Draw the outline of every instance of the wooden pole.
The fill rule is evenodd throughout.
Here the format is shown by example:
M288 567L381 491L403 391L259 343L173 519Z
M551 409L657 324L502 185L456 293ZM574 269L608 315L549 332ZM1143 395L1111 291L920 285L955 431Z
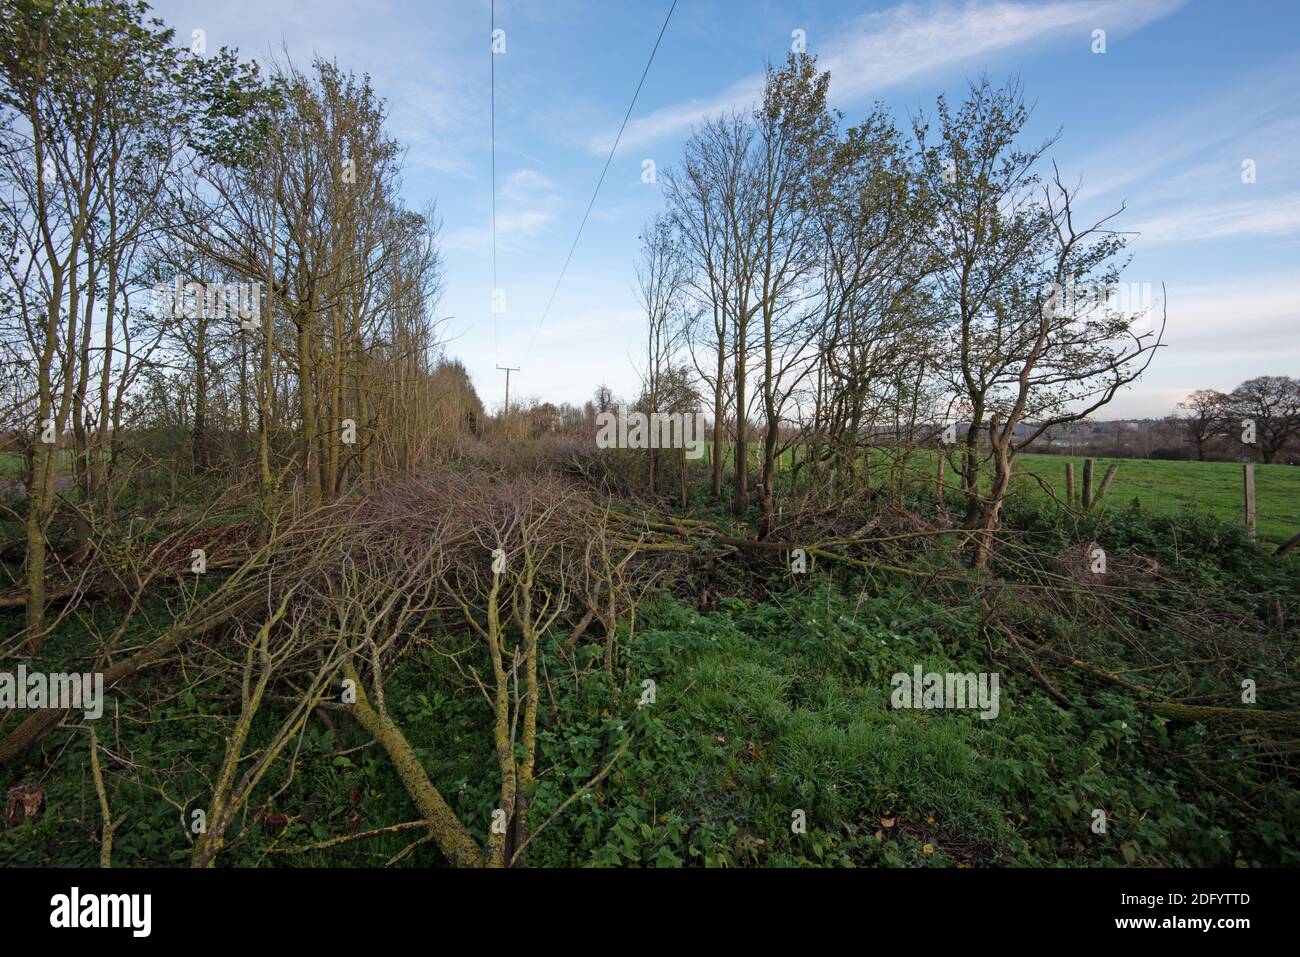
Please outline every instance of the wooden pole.
M1254 467L1252 463L1245 463L1243 467L1244 491L1245 517L1249 539L1253 542L1256 538L1256 496L1254 474Z
M941 503L944 497L943 492L943 482L945 466L945 457L941 450L938 458L937 473L936 477L935 490L936 497Z
M503 419L508 419L509 407L509 393L510 373L513 371L520 371L518 367L502 367L497 364L496 369L506 372L505 400L503 412Z
M1072 508L1075 503L1075 471L1073 462L1067 462L1065 466L1065 477L1066 501Z
M1119 467L1119 463L1112 463L1107 469L1098 488L1093 503L1094 507L1100 504L1106 493Z
M1087 457L1084 462L1082 492L1082 506L1084 510L1090 509L1092 505L1093 473L1093 460Z

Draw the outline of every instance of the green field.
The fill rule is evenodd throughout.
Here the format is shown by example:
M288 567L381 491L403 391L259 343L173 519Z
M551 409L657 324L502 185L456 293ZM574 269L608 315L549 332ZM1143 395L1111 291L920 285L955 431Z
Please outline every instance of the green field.
M1126 507L1136 498L1144 510L1168 514L1190 507L1226 521L1244 522L1242 465L1238 463L1132 459L1094 458L1094 487L1098 486L1111 462L1120 466L1105 498L1106 508ZM1263 542L1281 543L1300 531L1300 466L1255 464L1258 537ZM1084 457L1025 453L1016 459L1017 478L1012 486L1014 494L1047 498L1047 493L1025 473L1036 473L1064 499L1066 462L1075 464L1076 497L1081 494ZM933 456L921 456L916 470L924 469L931 481L934 473ZM784 465L790 465L788 452Z
M1112 508L1127 506L1135 497L1143 508L1155 512L1171 512L1192 507L1228 521L1243 521L1243 469L1240 463L1094 458L1094 486L1098 485L1111 462L1120 466L1103 503ZM1283 542L1300 530L1300 467L1255 464L1258 535L1262 541ZM1050 484L1059 496L1064 496L1066 462L1075 462L1076 497L1082 484L1083 457L1025 454L1017 458L1017 473L1033 472ZM1026 476L1018 479L1014 487L1018 493L1046 496L1039 484Z

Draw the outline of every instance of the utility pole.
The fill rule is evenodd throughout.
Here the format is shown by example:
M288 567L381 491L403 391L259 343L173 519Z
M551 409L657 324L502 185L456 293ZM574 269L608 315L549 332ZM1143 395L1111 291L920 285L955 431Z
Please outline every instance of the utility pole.
M515 371L520 371L519 367L504 367L497 365L496 368L506 372L505 406L503 413L503 420L508 417L509 401L509 392L510 372Z

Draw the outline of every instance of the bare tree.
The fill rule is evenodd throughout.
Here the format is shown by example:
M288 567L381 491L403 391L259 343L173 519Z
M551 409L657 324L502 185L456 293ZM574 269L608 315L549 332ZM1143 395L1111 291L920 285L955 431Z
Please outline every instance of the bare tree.
M1243 382L1228 397L1225 410L1230 418L1230 429L1246 445L1253 445L1263 463L1271 463L1293 438L1300 435L1300 382L1288 376L1261 376ZM1246 442L1243 437L1253 433L1254 443Z
M664 400L668 397L667 381L672 372L683 334L690 322L684 318L683 294L686 283L686 265L668 217L658 217L648 224L642 235L642 257L636 268L636 294L646 316L647 328L644 364L640 371L642 386L641 404L647 414L666 412ZM658 487L662 459L658 431L653 429L647 457L647 472L650 490L653 494Z
M1197 459L1203 461L1209 442L1225 432L1225 414L1227 410L1228 395L1215 390L1206 389L1193 392L1176 407L1186 413L1180 420L1184 433L1195 448Z
M973 86L963 106L955 115L941 96L938 106L942 140L936 147L925 146L926 128L920 119L915 124L927 181L934 192L938 227L933 235L943 265L937 273L938 294L949 310L952 340L950 365L953 390L970 418L963 450L962 490L967 499L966 526L978 530L975 564L985 564L1011 479L1013 458L1049 428L1088 417L1147 368L1163 334L1139 331L1140 314L1124 314L1091 290L1110 289L1117 276L1116 258L1125 243L1108 225L1117 212L1081 229L1074 223L1073 194L1056 174L1051 184L1041 185L1034 167L1051 140L1025 152L1014 144L1029 115L1015 84L997 89L986 78ZM989 442L992 473L989 491L980 488L981 458L978 440L982 433Z

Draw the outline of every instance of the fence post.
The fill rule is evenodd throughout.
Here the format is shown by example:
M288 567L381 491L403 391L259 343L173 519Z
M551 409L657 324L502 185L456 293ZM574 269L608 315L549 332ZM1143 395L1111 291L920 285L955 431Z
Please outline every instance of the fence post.
M1119 467L1119 463L1112 463L1107 469L1097 490L1093 503L1094 507L1098 506L1104 497Z
M943 490L943 482L945 467L945 456L941 450L938 459L937 471L935 489L936 498L941 502L944 500Z
M1084 462L1082 492L1082 506L1085 511L1091 508L1092 502L1093 478L1093 460L1087 457Z
M1066 500L1068 505L1073 508L1075 501L1075 474L1073 461L1065 463L1065 478Z
M1253 542L1256 538L1256 496L1254 474L1254 467L1252 463L1245 463L1243 467L1244 491L1245 517L1249 539Z

